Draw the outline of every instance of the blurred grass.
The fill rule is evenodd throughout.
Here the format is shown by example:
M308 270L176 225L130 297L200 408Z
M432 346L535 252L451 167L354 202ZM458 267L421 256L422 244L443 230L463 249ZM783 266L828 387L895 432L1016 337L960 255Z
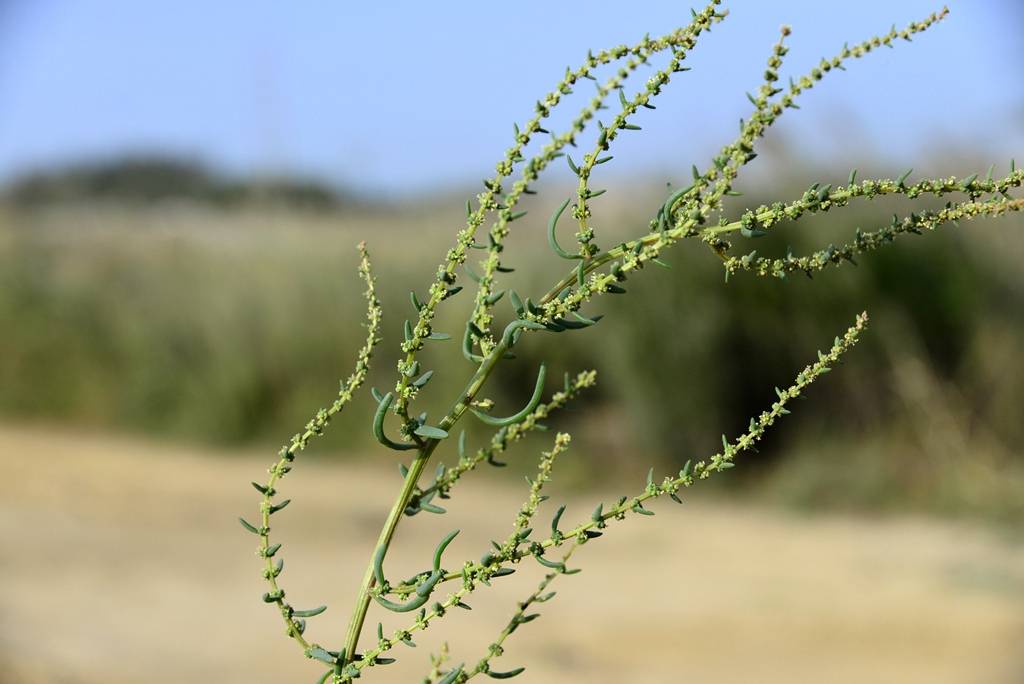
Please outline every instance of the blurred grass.
M578 483L642 474L651 463L678 463L714 450L722 433L736 434L756 412L864 308L874 321L865 343L777 431L724 489L803 505L883 511L904 508L1018 521L1024 512L1021 408L1024 404L1024 294L1021 221L972 223L901 243L816 278L779 281L740 277L725 285L715 258L695 244L682 244L666 256L675 268L646 273L629 282L630 297L600 300L592 311L609 314L596 329L523 345L519 360L495 378L492 395L502 409L522 400L541 353L558 373L598 367L600 389L554 424L576 429L583 461L570 476ZM364 333L354 243L366 238L374 256L385 308L385 336L371 381L390 385L410 288L424 288L461 218L457 200L330 213L255 206L229 211L181 203L132 208L83 204L0 209L0 412L9 421L63 422L216 444L281 443L331 398ZM816 246L888 220L890 205L861 205L816 218L739 249L768 254ZM535 297L563 266L544 246L543 225L549 204L535 203L508 247L512 287ZM471 299L467 292L442 312L437 327L456 338L428 350L425 366L439 368L424 404L436 415L459 390L471 369L458 352L461 319ZM630 207L608 202L598 236L635 234L659 199L653 192L629 192ZM369 400L343 413L327 441L356 451L369 443Z

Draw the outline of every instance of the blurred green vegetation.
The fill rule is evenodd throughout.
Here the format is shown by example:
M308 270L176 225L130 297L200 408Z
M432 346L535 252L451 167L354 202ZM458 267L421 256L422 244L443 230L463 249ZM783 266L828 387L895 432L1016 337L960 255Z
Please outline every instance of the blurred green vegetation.
M43 208L54 205L78 202L142 205L160 201L179 200L223 208L235 208L256 202L269 203L307 210L328 211L357 203L354 198L324 184L311 180L286 177L267 177L256 180L240 180L212 171L199 162L157 155L140 155L126 158L116 157L34 172L18 178L2 192L6 201L20 208Z
M901 242L820 277L779 281L740 276L725 284L717 259L698 244L682 244L667 256L673 267L630 280L630 296L600 300L590 312L607 314L598 327L558 337L528 336L518 359L497 375L490 392L501 412L524 400L541 357L557 372L598 368L599 390L552 422L575 432L573 482L642 476L650 464L676 464L714 451L722 432L733 435L774 399L773 385L783 386L865 308L874 321L865 341L768 439L720 489L794 504L874 510L911 509L1019 521L1024 513L1024 419L1024 277L1024 236L1019 218L969 224ZM434 199L376 208L366 204L328 212L284 204L225 207L207 204L7 203L0 212L0 410L3 419L133 430L169 438L217 443L282 443L320 406L329 403L365 332L354 244L366 238L375 262L385 310L385 334L371 381L381 388L392 383L402 321L412 313L407 291L425 286L461 220L458 201ZM750 246L763 254L806 249L884 222L901 206L863 204L802 221ZM546 248L542 230L553 201L535 203L509 243L510 284L524 296L540 294L564 266ZM470 296L462 293L443 311L436 328L453 333L453 341L432 345L423 360L438 370L423 403L436 416L459 391L472 369L459 355L458 341ZM606 242L641 229L660 197L649 189L609 194L595 224ZM364 401L345 411L328 434L328 446L358 453L370 450L368 389ZM796 197L804 188L782 187L770 199ZM736 207L758 204L758 197L742 197ZM488 434L472 426L473 440Z

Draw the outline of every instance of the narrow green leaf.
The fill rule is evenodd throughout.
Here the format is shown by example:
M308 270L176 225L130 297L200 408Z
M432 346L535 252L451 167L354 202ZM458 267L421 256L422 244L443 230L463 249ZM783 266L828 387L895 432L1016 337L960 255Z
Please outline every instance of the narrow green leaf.
M463 672L463 666L461 663L458 667L452 670L443 677L442 679L438 680L437 684L454 684Z
M438 427L424 424L414 430L414 434L426 438L440 440L448 437L448 432Z
M499 418L493 417L475 408L470 407L470 411L479 419L486 424L499 427L514 424L520 422L536 408L540 401L546 376L546 364L542 363L540 367L535 385L534 392L526 406L517 413L505 418ZM512 323L509 327L518 323L534 323L530 321L517 321ZM535 324L542 328L539 324Z
M563 249L558 243L556 233L557 224L562 214L571 202L571 198L565 200L553 214L549 220L548 227L548 239L549 245L554 252L560 257L567 260L580 259L580 255L576 254L572 254Z
M318 646L314 646L306 651L306 656L310 658L319 660L326 663L332 664L336 664L336 658L333 656L326 650Z
M441 569L441 557L444 553L445 549L447 549L449 544L451 544L453 539L458 536L460 530L455 530L450 532L437 544L437 548L434 549L434 572L439 572Z
M556 512L551 522L551 530L553 535L559 534L558 525L560 520L566 509L566 505L561 505Z
M564 563L555 561L548 560L541 555L534 554L534 557L537 561L539 563L545 567L561 571L565 569Z
M285 508L291 503L291 499L286 499L277 504L274 505L269 508L269 513L273 514Z
M373 422L372 430L379 443L394 450L406 450L418 448L416 444L404 444L394 442L387 437L384 432L383 425L387 412L393 400L393 394L389 392L380 400Z
M304 610L294 610L292 614L297 617L305 617L303 618L313 617L321 614L327 610L327 605L322 605L316 608Z
M520 667L518 668L504 672L500 672L489 670L485 673L490 677L496 679L510 679L520 674L525 671L525 667Z
M523 302L518 294L515 290L509 290L509 298L515 312L520 316L522 316L525 310Z

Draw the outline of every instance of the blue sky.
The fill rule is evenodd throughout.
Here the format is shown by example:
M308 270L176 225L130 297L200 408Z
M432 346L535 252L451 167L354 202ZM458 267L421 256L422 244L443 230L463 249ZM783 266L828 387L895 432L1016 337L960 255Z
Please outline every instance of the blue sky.
M568 64L577 64L591 47L599 48L665 32L688 20L689 5L672 2L339 2L71 0L0 0L0 181L36 167L93 157L144 151L170 152L203 160L233 173L295 172L387 196L463 183L485 176L510 141L512 123L529 117L533 102L553 85ZM1024 12L1018 0L960 1L951 2L952 15L940 26L896 50L879 52L828 79L786 118L775 138L818 161L849 160L876 155L901 168L921 155L974 150L1001 163L1024 155ZM749 107L743 91L756 88L780 23L794 26L784 75L800 73L842 45L924 16L942 5L931 0L828 2L739 0L726 4L732 14L693 51L691 67L667 89L658 110L641 116L644 133L627 136L617 153L619 173L684 171L725 142Z

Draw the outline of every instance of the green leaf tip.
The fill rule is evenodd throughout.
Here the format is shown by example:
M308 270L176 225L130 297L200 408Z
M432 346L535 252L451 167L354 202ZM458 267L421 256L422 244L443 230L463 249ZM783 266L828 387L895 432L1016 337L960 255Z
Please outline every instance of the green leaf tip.
M504 672L500 672L489 670L485 673L490 677L496 679L510 679L520 674L525 671L525 667L519 667L512 670Z
M304 610L296 610L292 611L292 615L296 617L313 617L321 614L327 610L327 605L322 605L316 608Z
M442 556L448 546L461 531L457 529L448 534L440 541L435 550L433 558L433 568L435 572L440 571Z
M409 444L397 443L389 439L384 432L384 420L393 400L393 394L389 392L381 398L374 416L372 431L379 443L391 449L399 451L408 450L417 448L417 444Z
M470 409L476 417L486 424L497 427L511 425L519 422L525 418L539 405L543 389L546 376L546 365L541 362L533 394L525 407L518 412L510 416L503 418L497 418L489 415L471 406Z
M452 670L443 677L442 679L438 680L437 684L454 684L463 673L463 666L461 663L458 667Z
M564 201L552 215L548 223L548 241L551 248L558 256L564 259L571 260L583 258L580 255L569 253L560 246L557 240L556 233L557 224L561 216L570 203L571 198Z
M449 433L439 427L423 424L418 427L414 430L414 434L429 439L441 440L447 438Z

